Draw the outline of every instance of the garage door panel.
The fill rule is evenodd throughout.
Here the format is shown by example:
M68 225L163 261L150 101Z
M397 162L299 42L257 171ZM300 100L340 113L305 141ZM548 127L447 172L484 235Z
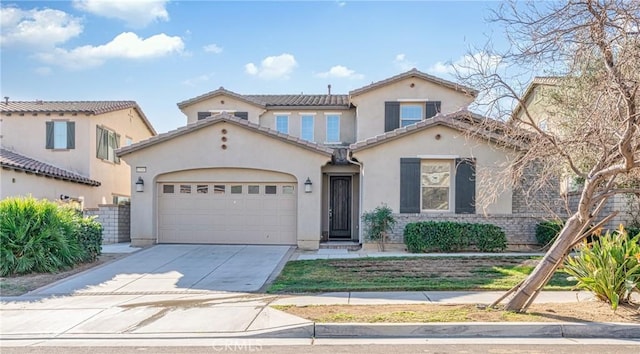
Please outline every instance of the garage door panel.
M248 184L215 182L203 183L174 182L160 184L158 202L158 240L163 243L217 243L240 244L296 244L297 213L294 184L288 183L252 183ZM174 193L164 193L163 184L174 184ZM258 194L249 194L250 189L253 193L259 190ZM275 194L267 194L267 189L271 192L275 191ZM190 189L191 193L179 193Z

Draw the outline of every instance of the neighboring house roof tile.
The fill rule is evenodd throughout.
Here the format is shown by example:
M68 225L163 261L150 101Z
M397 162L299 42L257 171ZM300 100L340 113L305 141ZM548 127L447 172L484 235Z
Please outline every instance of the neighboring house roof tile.
M420 122L387 132L350 145L350 149L354 152L363 150L391 141L398 139L423 130L438 125L443 125L460 131L467 132L474 136L478 136L488 140L519 149L525 148L522 143L504 136L500 128L504 123L476 114L466 110L461 110L456 112L448 114L439 114L434 117L420 121Z
M169 132L163 133L145 140L117 150L115 154L122 156L174 138L192 132L219 122L227 122L244 128L297 146L306 149L329 156L333 154L333 149L311 142L272 130L266 127L255 124L243 119L238 118L225 112L196 122Z
M460 92L469 94L476 98L478 91L472 88L453 82L429 75L414 68L406 72L397 75L371 84L358 89L353 90L349 92L349 96L354 96L359 95L386 85L391 84L404 79L414 77L420 78L452 89Z
M93 180L75 173L25 156L3 148L0 148L0 165L4 168L31 173L40 176L44 176L91 186L99 186L102 184L99 181Z
M244 102L264 108L269 107L326 107L349 108L349 95L308 94L294 94L272 95L242 95L226 89L223 86L218 89L181 102L177 104L180 109L191 105L214 97L219 95L223 95L237 99Z
M136 109L149 130L156 136L157 133L140 107L135 101L9 101L0 103L0 112L5 113L81 113L97 115L131 108Z

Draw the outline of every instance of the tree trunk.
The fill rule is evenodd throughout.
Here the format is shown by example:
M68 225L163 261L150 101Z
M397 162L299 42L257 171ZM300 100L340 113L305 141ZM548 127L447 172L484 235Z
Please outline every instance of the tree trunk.
M557 266L568 252L574 242L576 236L583 226L576 213L567 222L551 247L533 271L515 292L515 294L505 306L505 310L510 311L523 312L531 297L535 296L540 288L544 286L546 282L557 268Z

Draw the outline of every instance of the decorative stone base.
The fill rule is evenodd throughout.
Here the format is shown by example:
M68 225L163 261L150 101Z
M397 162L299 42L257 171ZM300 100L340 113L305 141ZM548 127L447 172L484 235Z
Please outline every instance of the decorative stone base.
M298 240L297 245L299 250L311 250L309 251L318 250L319 248L319 240Z
M385 243L384 248L385 246L385 251L383 252L407 252L406 247L404 244L400 243ZM379 244L376 242L372 242L368 243L363 243L362 245L362 249L363 251L372 252L380 252L379 248Z

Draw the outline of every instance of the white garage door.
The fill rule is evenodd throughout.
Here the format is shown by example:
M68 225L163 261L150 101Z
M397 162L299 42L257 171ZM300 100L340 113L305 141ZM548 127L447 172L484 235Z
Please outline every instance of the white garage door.
M163 243L209 243L232 244L296 244L296 189L294 183L192 183L184 182L168 183L159 183L158 212L158 242Z

